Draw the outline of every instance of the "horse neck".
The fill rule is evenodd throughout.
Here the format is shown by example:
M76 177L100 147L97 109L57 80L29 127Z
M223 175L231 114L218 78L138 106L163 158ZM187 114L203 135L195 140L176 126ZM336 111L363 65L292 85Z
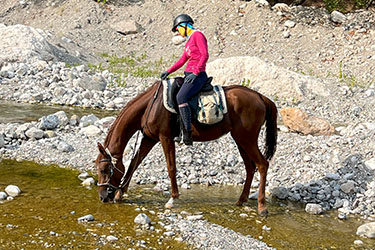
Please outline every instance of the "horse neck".
M104 146L109 149L112 155L121 160L125 148L128 142L132 136L137 131L141 129L141 125L142 117L145 113L147 106L149 102L152 97L153 92L151 91L153 88L150 89L134 99L127 104L123 109L115 121L109 132L105 141Z

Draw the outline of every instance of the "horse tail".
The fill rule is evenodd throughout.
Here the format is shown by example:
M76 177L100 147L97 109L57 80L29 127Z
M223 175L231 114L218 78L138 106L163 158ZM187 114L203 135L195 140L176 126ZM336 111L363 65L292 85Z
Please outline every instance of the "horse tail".
M266 142L264 152L263 154L267 160L273 159L272 158L276 151L277 137L277 109L275 104L268 98L264 96L262 96L262 98L266 106L266 115L265 119L266 133Z

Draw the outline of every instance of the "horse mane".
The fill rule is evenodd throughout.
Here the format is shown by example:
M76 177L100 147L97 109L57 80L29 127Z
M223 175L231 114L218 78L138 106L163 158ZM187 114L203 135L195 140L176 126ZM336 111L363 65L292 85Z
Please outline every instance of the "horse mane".
M118 115L113 123L110 128L104 142L104 147L107 147L109 143L109 139L111 138L114 129L122 118L126 110L134 103L140 99L146 94L150 92L153 87L160 81L157 81L149 87L144 91L128 102Z

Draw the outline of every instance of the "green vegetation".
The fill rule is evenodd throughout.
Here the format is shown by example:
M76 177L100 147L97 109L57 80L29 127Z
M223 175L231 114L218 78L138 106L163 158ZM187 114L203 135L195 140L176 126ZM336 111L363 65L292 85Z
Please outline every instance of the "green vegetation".
M244 78L241 82L241 86L244 86L249 88L251 86L251 82L250 79L246 79Z
M115 54L111 55L104 53L100 55L105 61L105 63L100 63L97 65L90 64L88 65L91 70L98 71L102 71L107 70L115 75L112 80L111 86L126 87L126 77L132 76L135 77L147 78L148 77L159 77L161 72L162 72L172 64L175 59L174 55L170 60L166 61L162 58L155 61L148 61L145 54L138 56L134 53L124 57L120 57Z
M344 13L352 11L356 9L362 9L368 7L369 3L370 5L371 0L323 0L325 7L329 12L332 12L336 10Z
M338 67L338 73L337 77L340 79L340 83L341 82L352 88L355 87L367 87L372 84L371 83L359 81L354 75L345 73L343 68L343 64L342 61L340 61Z

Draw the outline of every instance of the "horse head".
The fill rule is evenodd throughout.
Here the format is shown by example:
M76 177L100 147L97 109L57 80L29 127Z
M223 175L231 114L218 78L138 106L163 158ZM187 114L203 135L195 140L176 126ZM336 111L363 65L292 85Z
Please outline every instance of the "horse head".
M98 142L99 154L95 162L97 170L98 178L98 189L99 199L103 202L108 202L117 201L121 199L121 193L122 195L121 186L121 180L124 174L124 167L121 160L119 160L112 155L108 148L104 148L102 144Z

